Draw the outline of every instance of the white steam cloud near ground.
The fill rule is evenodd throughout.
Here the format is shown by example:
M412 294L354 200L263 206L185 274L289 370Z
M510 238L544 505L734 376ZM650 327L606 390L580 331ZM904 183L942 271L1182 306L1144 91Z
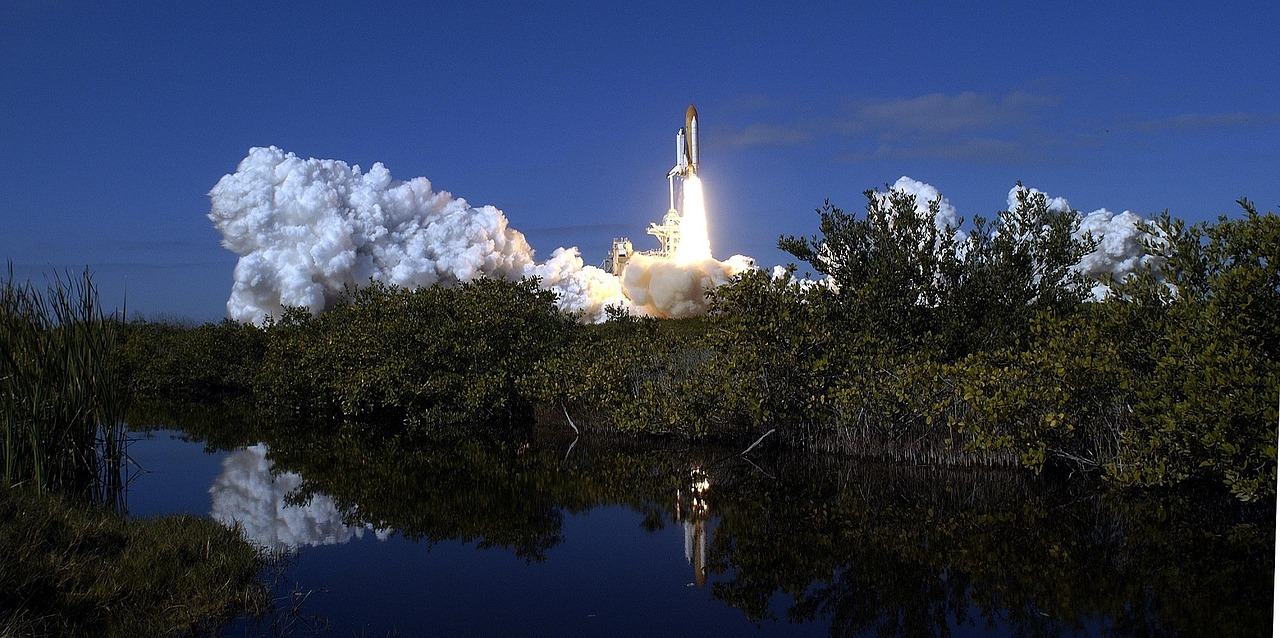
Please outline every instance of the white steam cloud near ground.
M338 160L303 159L275 147L253 148L234 173L226 175L210 190L211 208L208 215L223 238L222 245L239 256L227 311L237 321L259 323L282 313L284 306L303 306L315 314L333 305L345 289L373 281L410 288L496 277L511 280L537 275L543 287L556 293L561 310L580 313L585 321L603 321L610 305L641 315L663 317L694 316L706 312L705 291L754 266L752 259L739 255L723 260L682 261L635 253L620 277L584 263L578 248L557 248L546 261L538 262L523 234L510 227L504 212L492 206L475 207L445 191L434 191L427 177L396 181L380 162L367 171ZM1137 268L1142 260L1140 218L1129 212L1115 214L1103 209L1082 217L1081 232L1089 231L1102 241L1097 250L1081 261L1080 269L1093 276L1110 271L1121 277ZM903 176L892 187L915 194L921 213L927 212L927 202L940 195L935 187ZM935 222L940 226L960 220L956 208L943 198ZM1070 207L1063 198L1052 198L1053 206ZM1009 196L1015 204L1016 186Z

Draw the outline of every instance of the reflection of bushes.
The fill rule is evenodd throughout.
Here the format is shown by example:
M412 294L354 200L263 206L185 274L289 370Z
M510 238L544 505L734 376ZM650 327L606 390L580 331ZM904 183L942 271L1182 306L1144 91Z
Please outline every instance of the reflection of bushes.
M529 442L464 439L433 441L383 436L339 436L287 426L270 437L269 457L277 470L301 473L304 482L290 500L304 503L314 492L329 495L340 511L350 512L348 524L393 530L406 538L431 542L451 540L473 542L482 547L505 547L526 560L543 561L546 551L562 542L563 511L582 511L602 504L624 503L644 510L646 501L653 494L668 495L679 485L678 457L653 450L643 453L591 452L588 445L575 446L570 463L564 460L564 448L530 448Z
M1071 491L1075 486L1009 469L971 469L849 462L842 456L752 453L755 464L744 463L733 450L598 443L599 434L585 436L566 459L569 440L535 438L516 441L469 439L430 444L400 437L335 435L313 428L282 427L267 438L275 468L304 476L299 499L323 492L351 517L348 523L391 529L422 542L460 541L508 549L528 560L541 560L560 542L565 513L618 504L640 512L646 529L658 529L676 519L676 496L696 466L710 481L710 539L707 562L713 594L757 621L771 618L781 601L788 621L831 623L833 635L946 635L949 627L995 623L1015 634L1054 635L1096 631L1099 622L1124 635L1253 635L1270 625L1274 509L1235 501L1218 492L1111 494Z
M884 466L853 472L839 483L812 473L780 471L778 477L802 476L795 480L740 483L731 494L717 490L717 514L721 517L711 549L711 568L732 577L716 583L714 593L756 619L771 618L770 603L779 592L790 599L789 620L829 619L835 636L874 631L882 635L948 635L948 626L999 623L1014 634L1057 635L1082 631L1085 623L1104 623L1119 633L1145 635L1254 635L1270 625L1273 509L1245 508L1206 495L1133 498L1067 494L1009 473L923 470Z
M455 442L438 446L419 444L408 448L395 439L345 439L299 449L287 445L272 447L269 455L276 468L299 472L304 479L296 500L307 500L314 491L329 495L340 510L352 513L348 524L366 524L378 529L390 529L407 538L432 542L451 540L476 543L481 547L506 547L525 560L543 561L546 551L561 542L562 514L549 496L546 478L528 470L510 447L487 448L475 442Z

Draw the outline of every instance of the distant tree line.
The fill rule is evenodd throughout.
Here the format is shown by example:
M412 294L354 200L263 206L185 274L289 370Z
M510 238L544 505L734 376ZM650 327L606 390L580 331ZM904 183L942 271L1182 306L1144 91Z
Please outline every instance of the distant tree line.
M316 316L295 308L262 328L230 322L187 328L158 323L132 323L124 351L136 392L148 398L185 400L246 399L278 415L346 428L412 434L459 434L481 426L526 424L537 418L569 419L584 429L697 437L758 437L771 429L782 444L918 462L958 464L1017 464L1037 471L1053 468L1098 475L1120 485L1168 485L1190 480L1221 481L1243 500L1274 494L1280 367L1280 219L1241 199L1242 217L1192 225L1162 214L1146 250L1162 265L1113 282L1106 302L1089 301L1093 282L1073 267L1096 243L1078 232L1078 215L1050 208L1042 194L1021 189L1015 206L958 234L918 211L912 194L870 191L861 216L824 204L815 237L782 237L779 245L824 277L823 284L752 271L709 293L709 316L677 321L636 318L618 310L602 325L583 325L556 310L553 296L532 282L478 280L451 288L400 289L374 283L347 293L336 308Z

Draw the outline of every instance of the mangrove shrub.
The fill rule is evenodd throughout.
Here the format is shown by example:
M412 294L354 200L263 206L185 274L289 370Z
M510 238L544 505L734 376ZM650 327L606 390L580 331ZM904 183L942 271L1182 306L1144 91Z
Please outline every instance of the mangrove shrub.
M268 344L253 391L260 402L295 413L396 427L431 428L510 421L529 417L530 404L519 388L536 363L560 347L572 321L555 308L553 293L538 289L536 281L509 282L482 278L449 288L437 286L412 290L375 283L349 292L331 309L315 317L301 309L289 309L279 322L267 326Z

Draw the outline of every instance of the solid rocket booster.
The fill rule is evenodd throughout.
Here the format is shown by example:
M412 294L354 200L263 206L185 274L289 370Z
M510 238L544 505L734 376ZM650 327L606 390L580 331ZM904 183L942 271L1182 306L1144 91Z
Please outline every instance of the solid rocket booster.
M676 143L676 165L668 176L671 177L678 175L683 176L687 174L689 165L688 163L686 129L682 128L677 132Z
M686 111L685 124L677 133L676 144L676 164L668 175L669 179L676 176L685 177L697 175L699 161L698 155L697 111L692 103Z

